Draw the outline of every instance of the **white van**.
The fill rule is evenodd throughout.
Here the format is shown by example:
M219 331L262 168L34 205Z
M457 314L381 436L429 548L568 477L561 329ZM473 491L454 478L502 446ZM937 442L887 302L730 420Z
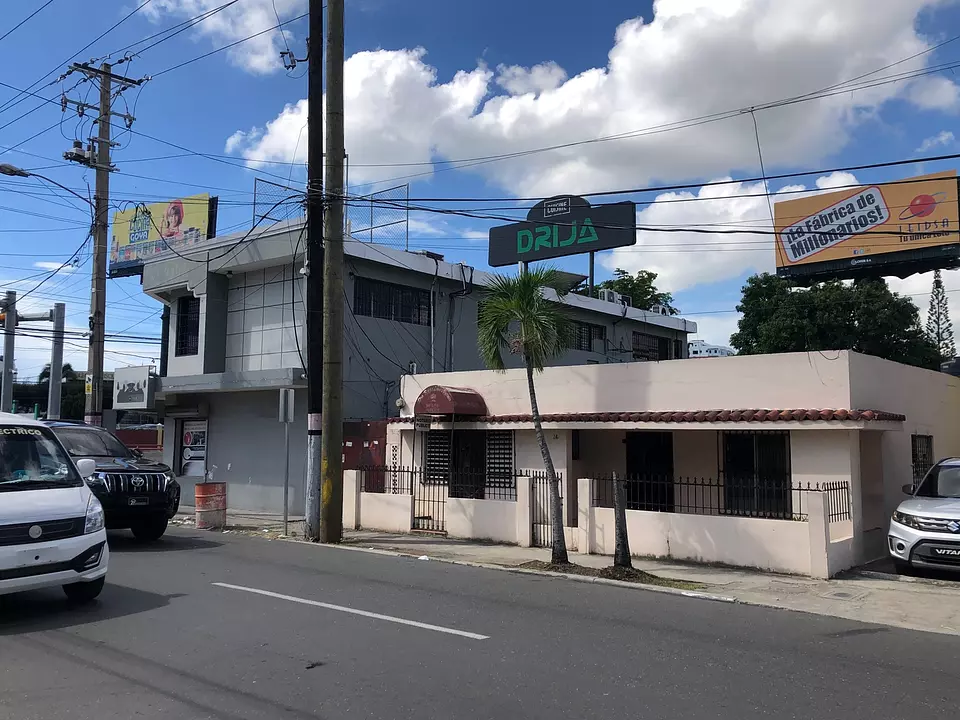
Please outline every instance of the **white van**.
M38 421L0 412L0 595L46 587L61 586L69 599L79 602L91 601L101 593L107 573L109 554L101 504L85 484L85 479L95 472L95 461L83 458L75 464L51 430Z

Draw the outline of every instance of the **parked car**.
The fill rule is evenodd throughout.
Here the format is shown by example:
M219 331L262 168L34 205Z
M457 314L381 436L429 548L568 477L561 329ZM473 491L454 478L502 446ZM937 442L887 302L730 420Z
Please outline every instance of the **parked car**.
M960 458L947 458L935 464L916 487L911 484L903 486L903 491L911 497L900 504L892 516L888 538L888 547L898 572L908 573L915 568L927 568L960 571Z
M69 599L83 603L95 599L103 589L108 569L109 557L102 504L83 481L96 470L93 460L73 460L53 432L38 421L7 414L0 414L0 595L40 588L61 586Z
M157 541L165 532L169 521L179 509L181 488L169 466L145 460L139 451L128 448L115 435L100 427L62 421L49 421L48 424L73 458L91 458L96 464L95 472L88 478L88 484L105 509L107 529L130 529L139 541Z

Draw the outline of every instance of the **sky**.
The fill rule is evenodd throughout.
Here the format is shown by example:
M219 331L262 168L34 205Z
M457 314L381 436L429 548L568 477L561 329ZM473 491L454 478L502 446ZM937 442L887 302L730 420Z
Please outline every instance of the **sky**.
M444 207L500 217L521 217L533 197L685 185L687 189L614 195L638 202L638 234L638 245L599 254L598 281L617 269L654 271L684 317L697 321L700 339L725 345L736 328L740 288L752 273L774 270L773 239L737 230L771 227L760 162L766 174L805 173L766 184L770 192L826 189L957 168L957 161L930 161L930 157L960 152L960 91L951 65L960 62L960 4L953 0L664 0L583 4L572 0L454 3L444 0L346 0L345 116L349 191L353 196L400 187L390 197L410 196L413 207ZM305 57L307 0L217 0L99 0L97 14L76 0L24 0L0 22L0 160L36 172L88 197L94 172L61 159L73 141L96 132L89 115L61 109L60 96L95 103L95 92L75 73L59 79L71 61L111 60L126 77L150 79L120 95L114 109L136 117L129 132L115 119L111 209L207 192L220 198L219 231L247 230L253 222L255 179L302 188L306 176L306 63L285 71L279 52ZM32 313L66 301L70 338L65 361L84 368L90 280L89 207L74 196L37 178L0 177L0 288L29 293L21 305ZM160 305L142 293L136 277L108 281L107 368L159 362ZM486 270L486 231L502 221L415 210L410 213L408 239L396 228L375 239L430 250ZM18 338L17 368L23 380L39 373L50 354L42 323L32 335ZM920 275L890 282L893 289L912 295L925 316L932 278ZM898 160L915 161L898 167L843 173L833 169ZM953 270L943 277L954 309L960 282ZM563 268L586 274L586 255L561 261ZM352 228L363 227L368 210L351 209ZM701 186L725 178L745 182Z

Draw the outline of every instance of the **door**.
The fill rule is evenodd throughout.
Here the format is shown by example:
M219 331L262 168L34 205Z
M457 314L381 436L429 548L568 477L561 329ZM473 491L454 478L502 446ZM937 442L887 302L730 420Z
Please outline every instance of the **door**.
M458 498L483 499L486 474L486 432L482 430L467 430L453 432L453 454L452 471L450 481L450 496Z
M672 432L653 432L640 431L626 433L627 509L672 512L674 508L674 476Z

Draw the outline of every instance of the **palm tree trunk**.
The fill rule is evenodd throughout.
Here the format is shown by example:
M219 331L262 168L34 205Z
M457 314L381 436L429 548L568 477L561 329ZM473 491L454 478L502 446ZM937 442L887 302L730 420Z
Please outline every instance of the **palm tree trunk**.
M614 567L632 568L632 563L627 532L625 511L626 507L625 490L625 481L614 474L613 478L614 490L615 530L615 546Z
M552 564L560 565L569 563L564 531L562 510L558 478L546 440L543 429L535 391L533 368L531 363L525 359L526 369L532 414L536 435L547 475L550 488L552 534Z

